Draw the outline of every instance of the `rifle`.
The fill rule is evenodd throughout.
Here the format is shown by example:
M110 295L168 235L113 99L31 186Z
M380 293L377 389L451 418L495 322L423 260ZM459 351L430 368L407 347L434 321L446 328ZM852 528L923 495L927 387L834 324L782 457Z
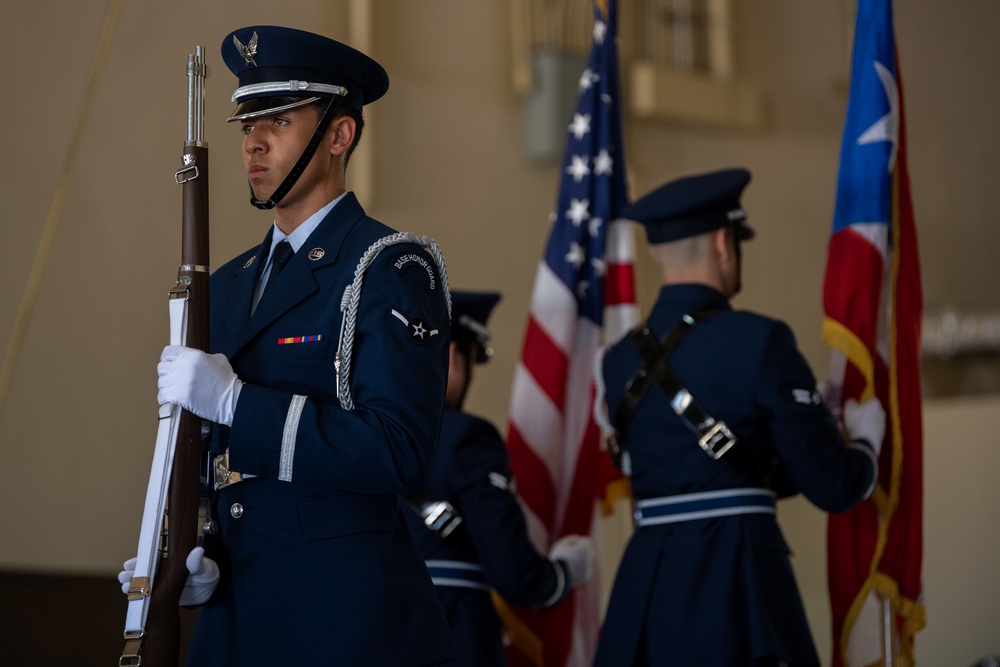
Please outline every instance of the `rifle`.
M172 405L160 406L157 441L144 510L135 575L130 583L128 616L126 621L125 648L119 662L120 667L174 667L179 663L180 624L179 599L188 575L185 563L188 554L201 538L201 531L211 530L207 518L199 527L200 465L203 422L198 416ZM183 191L181 260L175 287L168 293L171 316L171 344L181 344L205 351L209 348L209 321L208 148L204 140L204 80L209 74L203 59L203 47L197 45L195 54L188 56L188 106L187 139L184 144L183 166L174 176Z

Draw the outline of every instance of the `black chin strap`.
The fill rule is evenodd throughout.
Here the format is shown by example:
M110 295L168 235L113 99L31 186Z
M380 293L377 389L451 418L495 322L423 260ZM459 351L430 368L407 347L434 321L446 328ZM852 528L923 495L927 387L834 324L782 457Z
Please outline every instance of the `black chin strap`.
M742 285L742 253L740 231L740 222L737 221L732 224L731 229L734 240L735 252L735 256L737 267L736 284L734 287L733 296L741 291Z
M333 111L335 107L339 108L337 97L331 97L329 102L321 117L318 125L313 135L299 159L282 182L267 200L256 199L251 184L250 188L250 201L252 205L261 210L268 210L274 208L295 184L310 162L335 115Z

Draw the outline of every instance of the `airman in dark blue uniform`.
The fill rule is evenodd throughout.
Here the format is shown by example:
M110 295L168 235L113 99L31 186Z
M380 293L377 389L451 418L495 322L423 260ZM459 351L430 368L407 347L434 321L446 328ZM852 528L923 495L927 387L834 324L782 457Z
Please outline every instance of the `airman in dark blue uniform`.
M496 292L453 292L452 333L448 389L437 458L429 482L419 494L407 498L407 519L424 556L449 622L460 666L475 667L501 667L506 664L502 638L503 626L490 595L493 590L505 601L522 606L544 608L563 602L571 588L583 583L589 576L595 551L589 537L566 536L555 544L548 558L536 551L528 536L525 519L517 498L505 443L492 423L462 410L475 363L485 363L490 357L488 317L501 296Z
M636 507L636 527L620 565L599 642L595 665L820 665L775 513L775 498L800 492L823 511L842 512L871 494L877 475L877 454L884 430L884 413L876 400L845 410L845 425L854 439L845 443L840 427L823 402L812 373L786 323L750 312L733 310L728 300L739 290L741 274L740 242L753 237L739 198L751 175L743 169L734 169L693 176L669 183L622 210L623 217L642 223L665 280L646 324L608 348L602 361L602 378L607 417L616 434L622 468L630 479Z
M260 26L235 30L222 41L223 59L239 80L231 121L242 124L244 157L253 205L274 211L275 221L260 244L219 268L211 277L211 355L179 346L165 349L160 362L160 401L178 404L213 423L214 488L211 499L218 532L206 539L204 558L194 564L191 582L202 605L188 656L187 665L451 665L453 650L446 622L425 565L404 521L398 497L419 491L426 482L435 453L447 379L449 331L449 298L443 258L430 239L397 232L367 216L354 195L346 190L345 166L363 128L362 107L385 94L389 79L380 65L364 54L325 37L287 28Z

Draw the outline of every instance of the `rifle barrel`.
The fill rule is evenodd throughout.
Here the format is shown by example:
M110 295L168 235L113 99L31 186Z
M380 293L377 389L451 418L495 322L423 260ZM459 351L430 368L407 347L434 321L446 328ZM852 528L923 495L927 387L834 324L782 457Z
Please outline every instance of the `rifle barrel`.
M180 415L165 512L161 519L161 534L159 560L149 597L145 623L139 638L139 649L128 644L119 664L149 667L176 667L180 662L180 624L179 599L188 575L185 563L188 553L196 546L201 528L199 524L200 470L202 439L201 418L184 410ZM175 180L183 188L181 262L172 296L187 296L187 325L183 344L206 352L209 348L209 268L208 145L203 141L204 125L204 81L208 73L203 57L203 47L198 46L195 53L188 56L187 140L184 144L182 169L175 174Z

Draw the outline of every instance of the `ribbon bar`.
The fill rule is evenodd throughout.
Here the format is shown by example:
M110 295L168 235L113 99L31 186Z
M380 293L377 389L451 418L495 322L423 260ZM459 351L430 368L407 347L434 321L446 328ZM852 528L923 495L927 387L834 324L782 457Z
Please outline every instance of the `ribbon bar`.
M323 339L323 335L312 335L308 336L302 336L278 338L277 342L279 345L304 343L311 342L318 342Z

